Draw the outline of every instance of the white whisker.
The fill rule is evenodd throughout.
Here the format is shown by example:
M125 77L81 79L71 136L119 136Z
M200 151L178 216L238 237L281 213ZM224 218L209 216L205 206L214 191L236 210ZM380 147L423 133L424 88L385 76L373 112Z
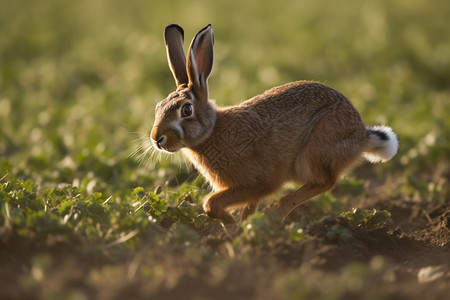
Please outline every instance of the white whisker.
M148 134L140 132L131 132L140 136L139 137L131 141L132 147L131 145L131 150L126 157L131 158L138 162L140 167L145 164L145 167L148 167L157 157L158 156L154 153L158 151L154 146L149 139Z
M139 145L141 146L137 146L127 157L128 158L134 157L135 156L145 148L145 145Z
M189 172L192 170L192 166L188 162L183 155L170 153L157 149L155 145L151 141L147 131L146 133L142 132L132 132L132 134L136 136L130 142L130 148L128 153L124 153L124 157L128 159L132 159L138 163L138 167L141 168L142 167L146 169L153 169L157 168L156 163L163 161L168 161L172 165L180 170L184 168ZM179 179L175 177L175 182L180 185ZM189 180L192 179L192 174L189 178Z

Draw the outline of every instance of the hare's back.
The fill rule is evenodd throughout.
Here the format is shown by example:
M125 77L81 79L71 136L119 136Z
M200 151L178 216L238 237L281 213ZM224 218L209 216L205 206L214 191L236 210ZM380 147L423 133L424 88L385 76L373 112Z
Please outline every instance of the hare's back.
M326 119L330 126L327 134L338 137L351 135L357 133L358 136L365 136L365 126L359 114L348 99L344 95L328 86L317 82L307 81L298 81L273 88L241 104L249 110L253 112L253 119L264 127L264 135L278 141L279 147L298 147L298 145L305 144L316 124L322 120ZM296 140L296 144L291 142Z
M348 99L344 95L330 87L321 83L312 81L297 81L272 88L257 96L242 103L241 106L245 107L252 108L258 111L265 111L270 117L288 111L302 111L305 116L309 113L314 114L316 111L328 106L335 107L333 106L344 107L349 106L353 107Z

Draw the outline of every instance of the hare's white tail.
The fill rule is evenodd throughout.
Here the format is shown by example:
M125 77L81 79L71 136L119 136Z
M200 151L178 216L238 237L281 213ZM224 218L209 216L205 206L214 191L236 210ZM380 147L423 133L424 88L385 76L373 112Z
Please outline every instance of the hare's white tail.
M368 139L368 146L364 153L364 158L373 163L382 162L388 161L394 157L398 150L399 143L396 135L390 127L384 126L373 126L371 127L367 127Z

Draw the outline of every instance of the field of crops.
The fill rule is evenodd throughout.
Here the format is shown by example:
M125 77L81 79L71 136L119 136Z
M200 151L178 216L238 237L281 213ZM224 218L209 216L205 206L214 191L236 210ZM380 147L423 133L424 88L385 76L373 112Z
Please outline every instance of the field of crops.
M0 299L446 299L450 293L450 31L450 2L442 0L343 0L338 2L293 0L204 1L100 0L61 1L57 0L0 1ZM154 121L154 105L176 88L168 66L162 35L165 25L177 22L185 28L186 46L197 31L211 22L215 35L215 60L210 82L210 96L219 105L236 104L276 85L298 80L317 80L338 89L351 100L367 124L388 124L399 135L400 152L387 164L363 163L342 179L334 189L297 208L284 222L257 212L242 224L226 226L202 213L202 198L211 191L207 183L179 154L169 155L148 151L148 135ZM260 205L260 211L296 187L289 185Z

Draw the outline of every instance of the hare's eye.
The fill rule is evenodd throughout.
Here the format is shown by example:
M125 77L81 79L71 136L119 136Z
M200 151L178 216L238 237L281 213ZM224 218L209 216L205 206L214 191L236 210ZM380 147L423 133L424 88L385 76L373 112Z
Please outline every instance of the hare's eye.
M183 105L183 107L181 109L181 116L184 117L188 117L192 116L193 112L193 109L192 104L188 104L190 103Z

